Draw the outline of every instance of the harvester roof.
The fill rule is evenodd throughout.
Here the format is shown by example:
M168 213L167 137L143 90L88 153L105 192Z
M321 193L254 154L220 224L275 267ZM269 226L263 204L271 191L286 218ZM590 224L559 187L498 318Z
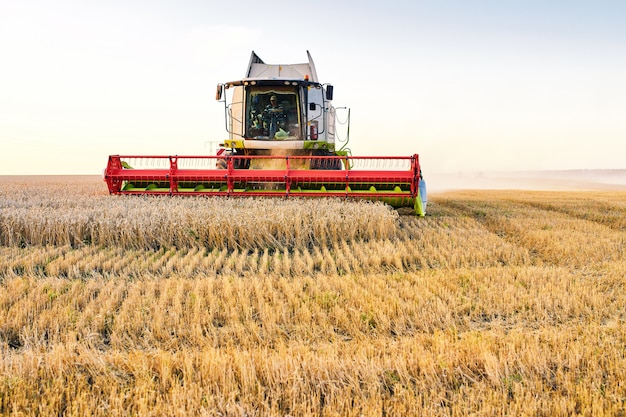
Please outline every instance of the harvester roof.
M290 64L266 64L253 50L252 52L248 68L245 79L263 79L267 80L272 79L301 80L307 78L312 82L318 82L317 75L313 61L309 51L307 51L308 63Z

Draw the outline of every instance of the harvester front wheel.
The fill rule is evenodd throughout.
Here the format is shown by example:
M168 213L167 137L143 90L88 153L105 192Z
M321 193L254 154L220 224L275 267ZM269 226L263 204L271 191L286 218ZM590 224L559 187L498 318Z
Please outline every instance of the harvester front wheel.
M315 159L311 161L311 165L310 169L315 170L342 170L342 165L341 160L335 159ZM319 151L313 154L313 156L333 156L331 157L337 156L335 153L325 150L323 151Z
M217 159L216 166L217 169L227 169L228 167L227 157L231 156L235 156L238 154L233 151L225 151L219 156L224 156L224 158ZM233 169L248 169L250 164L250 159L242 159L238 158L233 160Z

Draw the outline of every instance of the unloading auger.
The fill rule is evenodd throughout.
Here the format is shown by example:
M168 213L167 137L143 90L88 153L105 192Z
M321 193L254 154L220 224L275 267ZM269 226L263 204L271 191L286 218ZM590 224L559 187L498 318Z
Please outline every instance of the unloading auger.
M264 63L253 51L245 78L241 80L218 84L215 99L224 103L226 124L229 138L222 143L215 156L163 156L111 155L104 173L104 179L111 194L188 195L220 196L297 197L326 197L359 198L382 201L394 207L413 207L417 215L424 216L426 209L426 189L417 154L409 156L352 156L347 146L348 132L340 150L335 148L337 111L332 105L333 85L319 83L312 58L307 50L308 64L272 65ZM349 109L345 124L349 133Z

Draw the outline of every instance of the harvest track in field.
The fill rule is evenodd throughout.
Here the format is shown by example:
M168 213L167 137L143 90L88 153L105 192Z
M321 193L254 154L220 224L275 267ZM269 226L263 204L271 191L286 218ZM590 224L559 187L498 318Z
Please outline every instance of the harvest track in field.
M614 415L626 407L625 313L626 297L626 192L454 191L432 195L427 218L400 214L380 204L326 200L231 200L110 197L97 181L0 181L0 371L0 415L37 412L41 415L132 415L465 415L473 412L485 415Z

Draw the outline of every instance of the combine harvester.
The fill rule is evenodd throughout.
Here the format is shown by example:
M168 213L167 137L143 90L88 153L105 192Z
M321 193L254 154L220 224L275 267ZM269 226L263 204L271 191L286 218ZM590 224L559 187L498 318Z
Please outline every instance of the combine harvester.
M228 137L214 156L130 156L111 155L104 173L104 179L111 194L152 195L176 195L282 197L325 197L360 198L384 202L394 207L413 207L417 215L424 216L426 207L426 191L417 154L411 156L363 157L352 156L347 146L349 131L349 110L347 110L345 141L340 149L336 148L336 110L332 105L333 85L319 83L312 57L307 51L308 63L284 65L265 64L253 51L245 78L240 80L217 85L216 99L224 103Z

